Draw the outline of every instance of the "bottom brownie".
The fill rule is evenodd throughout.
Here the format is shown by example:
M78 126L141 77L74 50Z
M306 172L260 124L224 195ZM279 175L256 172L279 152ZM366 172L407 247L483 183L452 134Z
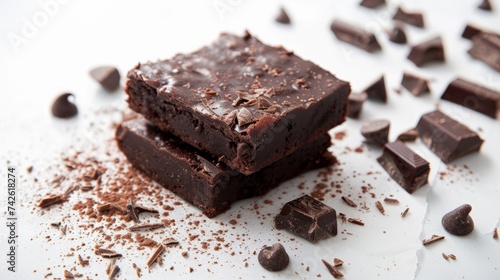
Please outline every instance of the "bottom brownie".
M251 175L245 175L229 168L209 155L203 153L183 142L171 134L161 131L148 121L142 118L125 121L117 128L116 139L119 147L126 156L133 166L141 170L156 181L182 198L202 210L205 215L212 218L230 208L230 204L238 200L264 194L284 181L306 171L326 166L335 162L335 158L327 150L331 143L330 135L326 134L303 146L290 155Z

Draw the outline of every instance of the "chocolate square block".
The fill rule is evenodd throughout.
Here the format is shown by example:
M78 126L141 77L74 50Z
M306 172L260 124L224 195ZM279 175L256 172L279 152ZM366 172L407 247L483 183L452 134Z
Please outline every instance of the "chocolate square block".
M248 33L243 37L227 34L223 34L211 45L189 54L179 54L170 59L140 64L129 72L126 90L130 107L135 111L143 115L161 129L170 132L189 144L218 158L231 168L247 175L251 174L290 154L306 143L324 134L333 127L342 123L345 120L350 84L338 79L329 72L310 62L302 59L281 47L272 47L264 44Z
M214 217L228 209L232 203L238 200L264 194L284 181L307 171L332 164L336 160L327 150L331 142L330 136L325 133L311 142L307 143L291 154L251 175L245 175L228 167L217 159L196 149L169 133L162 131L144 118L139 118L126 121L117 128L116 135L116 140L119 147L134 167L142 171L163 186L200 209L209 217Z

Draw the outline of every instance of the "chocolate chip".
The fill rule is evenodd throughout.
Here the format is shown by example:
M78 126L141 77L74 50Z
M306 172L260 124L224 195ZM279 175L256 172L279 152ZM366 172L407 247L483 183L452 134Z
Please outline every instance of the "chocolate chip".
M478 8L486 11L492 11L492 7L490 1L488 0L483 0L483 2L479 4Z
M463 236L469 234L473 231L474 227L474 223L472 219L469 214L473 208L468 204L464 204L444 215L442 219L442 224L446 231L454 235Z
M290 19L288 15L284 9L285 8L280 8L280 12L278 16L275 18L276 22L278 22L284 24L290 24Z
M375 143L376 144L383 145L388 142L388 137L390 126L390 122L387 120L378 120L364 123L361 129L361 134L366 138L367 142Z
M425 64L432 61L435 62L444 62L445 60L444 47L442 41L440 37L435 38L415 46L413 46L407 58L411 61L417 66L420 67Z
M114 67L106 66L102 66L104 67L97 67L91 70L90 74L95 80L101 84L103 88L109 92L112 92L118 89L120 84L120 74L118 70Z
M385 4L386 3L385 0L362 0L359 5L364 7L373 9Z
M264 247L260 252L258 256L258 261L266 270L271 271L279 271L283 270L288 266L289 262L289 257L284 247L280 243L276 243L273 245Z
M348 117L351 118L358 118L361 112L363 104L368 97L368 96L365 92L359 93L361 94L352 93L349 95L348 100L349 105L348 108Z
M395 43L400 44L405 44L407 41L406 33L405 32L402 25L401 24L397 24L388 32L389 38L389 40Z
M383 103L387 102L387 94L385 84L384 76L381 76L381 77L363 91L367 94L369 99L382 101Z
M77 115L78 111L77 106L67 98L71 97L69 96L73 97L73 94L69 93L64 93L59 96L54 100L51 111L53 116L57 117L58 118L70 118L76 115Z

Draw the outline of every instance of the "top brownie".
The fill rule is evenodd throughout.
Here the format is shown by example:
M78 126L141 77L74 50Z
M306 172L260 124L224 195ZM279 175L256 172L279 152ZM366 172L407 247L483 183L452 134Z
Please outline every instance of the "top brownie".
M350 90L350 84L338 79L330 73L311 62L302 59L281 47L267 46L247 32L241 37L224 33L211 45L189 54L179 54L170 59L140 64L129 72L126 90L130 107L135 111L142 114L161 129L170 132L190 144L217 157L233 169L245 174L251 174L290 154L302 145L318 137L345 120L347 101Z

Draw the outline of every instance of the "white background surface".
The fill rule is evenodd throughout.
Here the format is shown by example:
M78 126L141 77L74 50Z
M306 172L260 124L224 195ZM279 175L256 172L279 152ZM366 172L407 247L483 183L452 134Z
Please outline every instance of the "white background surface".
M116 65L123 75L139 61L167 58L178 52L190 52L212 41L224 30L241 34L245 28L266 43L282 45L306 59L311 60L345 80L350 81L354 91L359 91L384 73L389 96L389 104L367 102L360 120L350 120L333 131L346 131L346 138L336 141L332 150L341 162L339 176L330 180L341 183L344 195L352 194L358 204L365 202L370 207L369 211L347 207L339 198L328 198L324 202L350 217L363 219L366 227L339 223L339 232L348 231L314 245L299 238L289 242L290 234L273 229L272 219L261 220L254 217L255 212L244 210L255 203L262 205L261 214L274 216L285 202L312 191L317 171L292 180L262 198L249 199L235 204L231 210L203 226L209 228L217 227L216 221L229 221L238 212L247 223L230 230L229 240L238 234L248 234L248 240L239 245L242 253L232 257L224 250L210 256L203 255L185 260L164 259L177 265L175 271L168 271L168 265L143 272L142 279L188 279L200 276L211 279L268 279L289 278L300 279L331 278L320 259L339 258L346 262L340 270L350 279L500 279L500 241L492 238L493 227L500 225L500 184L498 179L500 130L499 122L449 103L441 102L442 110L481 134L485 141L481 152L453 162L455 169L442 179L435 174L448 168L421 143L417 142L410 146L431 163L430 184L410 196L392 181L376 161L381 151L373 146L361 153L346 152L361 145L360 128L362 121L383 118L391 119L391 139L416 124L421 114L431 111L448 83L458 75L495 89L500 89L500 74L466 55L470 42L459 37L467 21L500 32L500 1L493 1L495 12L489 13L476 8L478 0L400 1L406 9L424 11L426 29L406 28L411 45L440 34L444 40L447 62L419 69L406 59L409 49L408 45L396 45L388 41L383 31L391 25L390 14L398 2L377 10L359 8L356 1L255 1L246 0L191 1L70 1L59 5L50 17L27 35L21 45L15 47L8 39L14 33L21 36L27 21L43 20L43 10L38 1L0 1L0 136L1 188L6 188L5 171L8 160L20 169L19 176L26 182L19 186L18 199L23 206L19 210L19 261L17 274L7 272L2 260L0 279L40 279L49 266L55 277L63 277L61 264L74 265L74 260L48 254L47 249L66 252L72 243L46 244L43 238L36 238L59 210L55 209L42 216L30 200L34 186L24 169L33 164L43 182L43 172L67 147L83 138L97 146L112 137L112 130L97 136L86 130L90 122L100 123L93 114L96 109L111 107L125 109L124 94L107 95L87 74L93 66L107 64ZM384 51L371 55L338 41L328 29L333 18L343 19L375 32ZM446 233L440 223L442 215L464 203L471 203L476 228L472 235L456 238ZM261 268L252 252L279 240L283 241L291 257L290 266L282 273L270 273ZM49 114L53 97L64 91L74 92L80 112L77 118L67 121L56 120ZM404 90L398 95L392 90L400 84L403 70L431 78L432 95L416 98ZM392 194L402 202L397 206L385 205L387 215L381 216L372 203ZM102 280L106 263L97 263L90 268L78 269L85 275ZM292 25L284 26L274 22L280 4L285 6L292 20ZM445 235L447 240L423 248L420 241L434 234ZM144 265L149 253L128 252L127 258ZM120 279L135 279L135 272L123 261ZM6 229L2 226L0 242L1 256L6 254ZM376 199L361 193L361 185L373 185ZM197 210L187 206L175 210L178 217ZM1 192L0 213L4 216L6 190ZM441 252L456 254L457 261L445 261ZM403 220L399 214L408 206L411 213ZM187 267L203 264L190 275ZM274 205L262 204L263 199L274 200ZM296 186L305 181L306 188L300 191ZM214 3L226 9L217 13ZM247 258L250 267L245 268L242 260ZM464 163L474 172L463 170ZM209 265L215 258L220 265ZM373 170L376 175L365 175Z

